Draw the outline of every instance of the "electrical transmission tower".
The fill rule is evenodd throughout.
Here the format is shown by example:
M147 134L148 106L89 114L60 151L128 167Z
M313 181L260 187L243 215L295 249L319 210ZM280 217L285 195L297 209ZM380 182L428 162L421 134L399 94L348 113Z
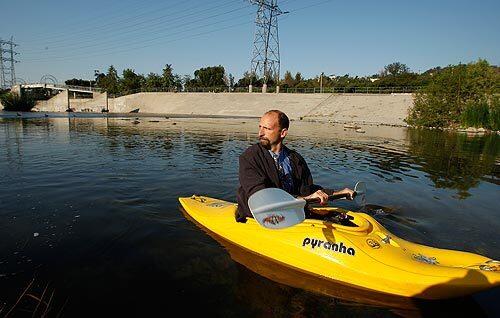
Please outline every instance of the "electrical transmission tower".
M253 56L251 62L251 73L258 78L262 78L263 82L266 87L269 79L275 79L276 85L279 81L280 69L280 57L279 48L278 25L278 16L282 14L289 13L281 11L277 4L278 0L248 0L253 4L258 5L258 8L255 21L255 30L253 50Z
M14 47L19 46L13 42L13 37L11 37L10 41L5 41L0 38L0 88L4 89L8 89L16 84L15 69L14 65L19 61L14 59L14 55L17 55L18 53L14 51ZM10 66L6 65L10 62Z

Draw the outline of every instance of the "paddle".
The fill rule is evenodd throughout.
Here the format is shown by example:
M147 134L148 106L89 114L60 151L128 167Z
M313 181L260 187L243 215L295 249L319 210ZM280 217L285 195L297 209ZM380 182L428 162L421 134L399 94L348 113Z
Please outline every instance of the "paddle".
M258 191L249 197L248 204L251 212L256 221L262 226L271 229L279 229L289 227L302 222L305 218L304 208L307 203L320 202L317 198L308 200L295 198L284 190L277 188L267 188ZM353 195L356 203L363 205L366 203L365 194L366 196L366 187L364 182L358 182L355 186ZM339 195L333 195L329 196L329 200L333 200L337 199L346 198L349 194L343 194Z

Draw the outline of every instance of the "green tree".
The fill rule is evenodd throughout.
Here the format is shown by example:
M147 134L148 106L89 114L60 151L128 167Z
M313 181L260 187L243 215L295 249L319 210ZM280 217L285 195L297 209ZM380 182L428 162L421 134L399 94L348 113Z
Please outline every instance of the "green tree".
M381 76L396 76L407 73L410 73L410 70L407 65L404 64L399 62L394 62L384 67L384 71L383 69Z
M247 87L251 84L256 87L262 86L262 84L261 80L258 80L256 76L253 74L249 72L244 72L243 77L240 79L238 81L236 85L238 87Z
M65 83L66 85L83 86L87 87L91 86L94 87L96 83L94 80L87 80L72 78L74 79L66 80Z
M300 72L297 72L295 76L295 83L296 85L304 80Z
M144 88L144 90L149 91L153 91L162 87L163 82L163 78L157 74L152 72L145 77Z
M134 93L140 91L141 87L142 87L144 82L145 82L144 77L135 73L134 70L130 69L125 69L122 73L122 78L120 82L120 89L121 93Z
M162 82L162 87L167 88L173 87L175 82L175 80L173 72L172 64L166 64L163 70L162 71L162 78L163 84Z
M201 87L210 87L225 86L224 78L225 74L225 70L223 66L219 65L219 66L208 67L199 69L194 72L194 79L197 85Z
M294 87L296 83L295 80L292 75L290 71L286 71L284 75L284 77L282 81L282 86L283 84L284 88Z
M109 68L107 73L103 76L98 75L97 84L98 86L110 94L118 94L120 91L119 84L119 80L120 80L117 72L113 65L112 64Z
M183 86L183 79L180 75L176 74L173 77L173 87L177 90L181 90Z

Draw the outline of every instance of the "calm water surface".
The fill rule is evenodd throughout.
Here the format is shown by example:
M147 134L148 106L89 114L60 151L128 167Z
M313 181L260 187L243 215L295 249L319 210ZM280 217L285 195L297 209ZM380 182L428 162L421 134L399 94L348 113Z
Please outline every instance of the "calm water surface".
M412 316L457 313L490 314L498 299L499 293L447 302L372 303L376 296L344 292L341 286L326 289L270 264L261 264L261 259L220 243L186 219L179 207L177 197L201 194L234 201L238 183L238 155L256 140L257 119L219 119L139 118L140 123L134 124L134 118L116 118L25 115L21 118L4 113L0 115L0 316L11 309L21 295L26 292L12 313L16 316L42 315L46 305L38 305L31 295L50 302L50 316L165 316L172 313L247 317ZM500 260L500 210L499 206L500 162L500 137L493 135L475 137L443 132L387 127L367 127L367 134L357 134L336 125L293 122L287 144L301 153L309 163L316 183L334 187L353 186L356 180L365 180L369 189L367 210L393 233L409 240L438 247L465 250Z

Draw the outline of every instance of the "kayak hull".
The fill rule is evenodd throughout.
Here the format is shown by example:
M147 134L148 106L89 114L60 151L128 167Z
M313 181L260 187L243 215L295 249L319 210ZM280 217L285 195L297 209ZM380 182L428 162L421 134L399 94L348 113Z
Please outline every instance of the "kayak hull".
M319 220L308 219L297 225L279 230L262 228L254 219L249 218L245 224L236 222L234 216L237 207L234 203L202 196L178 198L186 213L198 223L213 233L238 246L305 273L314 275L320 279L326 280L376 292L399 296L426 299L439 299L459 297L500 285L500 273L497 262L486 257L471 253L434 248L409 242L397 237L389 232L373 218L366 214L350 212L337 208L321 208L331 213L345 211L351 218L352 226L346 226Z

